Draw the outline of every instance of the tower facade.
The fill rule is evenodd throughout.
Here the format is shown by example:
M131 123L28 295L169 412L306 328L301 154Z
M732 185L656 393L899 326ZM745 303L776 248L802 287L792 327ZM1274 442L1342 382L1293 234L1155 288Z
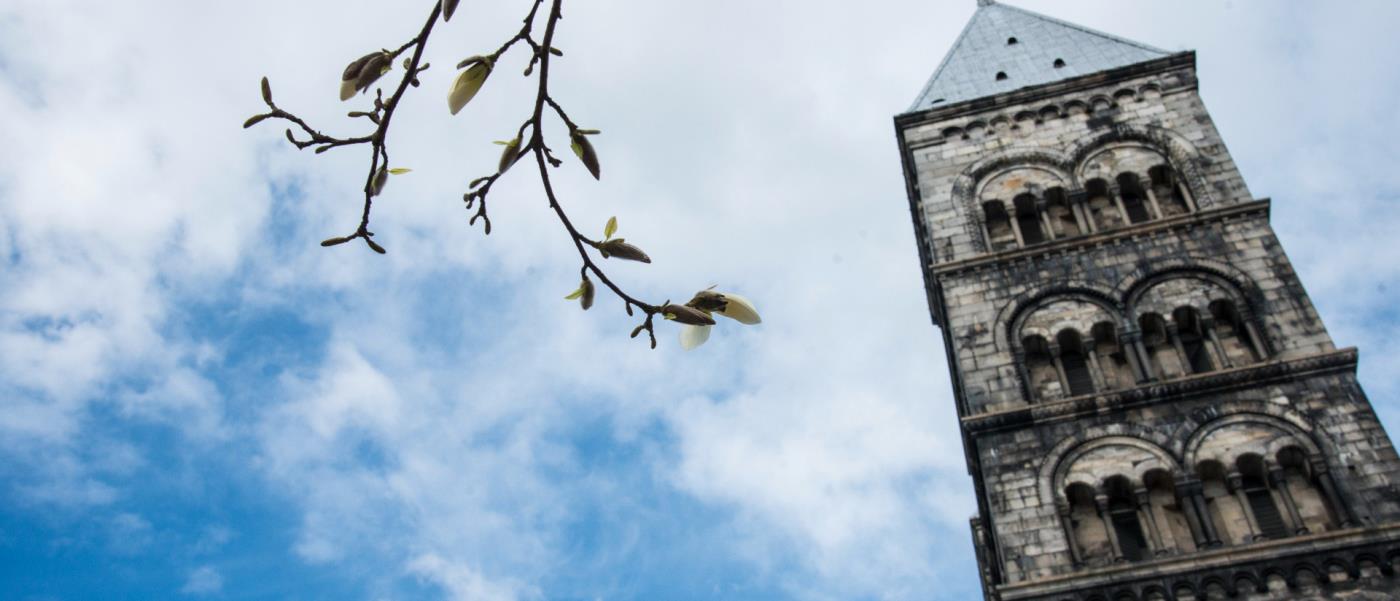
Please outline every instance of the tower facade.
M1400 599L1400 459L1356 380L1357 350L1336 349L1270 226L1270 200L1253 198L1198 96L1194 52L1167 52L988 0L979 0L979 9L909 111L894 118L932 316L944 337L968 464L979 505L971 529L988 600Z

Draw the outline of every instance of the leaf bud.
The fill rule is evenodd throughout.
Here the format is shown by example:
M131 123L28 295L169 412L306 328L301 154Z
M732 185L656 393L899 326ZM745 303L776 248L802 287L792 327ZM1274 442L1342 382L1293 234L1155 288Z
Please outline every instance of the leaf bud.
M449 21L456 9L458 4L458 0L441 0L441 9L444 23L445 22Z
M585 136L576 129L571 135L571 148L591 174L597 179L600 179L600 167L597 155L591 143Z
M520 148L521 138L518 136L505 143L498 165L498 173L502 173L509 169L521 156Z
M368 237L364 237L365 242L371 249L380 254L386 254L386 250L381 246L370 238Z
M371 197L379 195L387 182L388 171L385 167L381 166L375 173L371 181L369 193Z
M267 118L271 116L270 114L261 114L257 115L254 115L244 122L243 128L249 128Z
M261 80L261 90L262 96L265 102L270 105L273 103L269 80L265 75Z
M333 237L320 242L321 247L330 247L348 242L354 238L351 237Z
M639 248L626 242L624 238L616 238L604 242L598 245L598 249L605 258L615 257L620 259L627 260L636 261L650 264L651 260L647 254Z

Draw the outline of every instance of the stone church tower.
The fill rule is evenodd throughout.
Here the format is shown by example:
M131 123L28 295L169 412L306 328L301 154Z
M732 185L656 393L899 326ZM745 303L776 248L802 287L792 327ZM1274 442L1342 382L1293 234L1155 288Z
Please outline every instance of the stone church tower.
M909 111L895 121L931 313L945 340L969 469L980 507L971 524L985 595L988 600L1400 599L1400 460L1356 379L1357 350L1336 349L1269 224L1271 202L1252 196L1199 97L1194 53L1164 51L989 0L980 0L977 12Z

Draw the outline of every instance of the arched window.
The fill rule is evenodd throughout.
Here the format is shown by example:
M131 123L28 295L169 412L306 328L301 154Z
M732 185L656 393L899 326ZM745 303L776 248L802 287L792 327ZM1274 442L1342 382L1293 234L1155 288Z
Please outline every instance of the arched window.
M1086 205L1097 229L1104 230L1118 227L1124 224L1121 214L1118 210L1116 204L1110 196L1108 184L1103 179L1094 179L1086 182Z
M1321 532L1332 529L1334 524L1338 523L1336 509L1330 506L1325 497L1320 491L1308 462L1306 453L1298 446L1288 446L1277 452L1277 463L1281 469L1282 481L1280 488L1289 495L1296 508L1302 523L1300 532Z
M1025 245L1039 244L1045 241L1046 237L1041 226L1041 221L1037 210L1035 197L1029 194L1021 194L1014 199L1015 218Z
M1132 387L1135 383L1135 378L1124 347L1120 344L1114 323L1106 322L1100 322L1092 327L1091 331L1094 347L1093 352L1099 359L1099 365L1102 372L1105 385L1108 389L1120 389Z
M1076 483L1068 486L1065 491L1066 499L1069 505L1069 525L1067 529L1072 533L1074 539L1071 544L1076 544L1083 562L1090 565L1098 565L1113 562L1113 552L1104 523L1098 512L1093 488L1083 483Z
M1163 378L1171 378L1178 377L1184 373L1168 333L1165 321L1161 316L1154 313L1150 313L1142 316L1138 321L1143 335L1142 341L1149 360L1148 372Z
M1202 495L1206 503L1207 515L1223 542L1230 544L1242 544L1248 541L1251 533L1244 511L1235 496L1231 494L1227 481L1225 468L1218 462L1211 460L1200 462L1196 468L1202 484Z
M1267 476L1262 458L1254 454L1247 454L1237 458L1236 465L1240 475L1240 485L1244 500L1250 507L1260 537L1271 539L1280 539L1289 536L1289 529L1272 492L1267 485Z
M1213 318L1213 329L1227 357L1234 366L1249 365L1262 359L1262 355L1247 326L1233 302L1229 300L1217 300L1210 303L1209 310Z
M1057 336L1057 342L1060 348L1060 359L1071 396L1076 396L1093 393L1095 388L1086 351L1080 334L1072 329L1067 329L1060 332Z
M1163 165L1156 165L1149 170L1149 177L1151 181L1151 188L1165 217L1169 217L1184 214L1191 212L1184 193L1184 187L1170 167Z
M1045 339L1035 334L1022 340L1022 345L1025 355L1025 364L1031 396L1031 401L1055 399L1062 397L1062 390L1052 354Z
M1130 561L1141 561L1151 558L1151 552L1142 526L1138 517L1137 506L1130 481L1125 476L1114 476L1105 481L1104 487L1108 500L1107 508L1109 521L1114 529L1122 557Z
M1117 180L1124 209L1131 223L1142 223L1150 220L1152 215L1148 206L1145 193L1136 174L1124 173L1118 176Z
M1063 189L1058 187L1046 190L1046 208L1055 238L1061 238L1077 236L1082 234L1078 221Z
M1173 312L1173 320L1177 329L1177 334L1188 366L1191 372L1196 374L1209 372L1214 369L1207 346L1208 340L1198 313L1193 307L1180 307Z
M1181 552L1195 552L1196 547L1190 524L1177 494L1173 476L1165 470L1155 469L1144 474L1144 484L1148 492L1151 510L1158 525L1164 548Z
M1001 201L991 200L983 203L983 208L989 245L993 251L997 251L1017 247L1017 241L1010 223L1010 217Z

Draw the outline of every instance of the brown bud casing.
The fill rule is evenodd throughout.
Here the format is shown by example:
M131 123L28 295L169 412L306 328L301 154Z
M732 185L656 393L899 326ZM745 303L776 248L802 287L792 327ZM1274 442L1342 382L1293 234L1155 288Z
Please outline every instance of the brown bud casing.
M649 256L639 248L633 245L626 243L623 237L602 242L598 247L601 254L606 258L614 257L625 260L637 261L644 263L651 263Z
M684 324L700 326L707 325L714 325L716 322L712 317L704 312L694 308L683 305L671 304L667 304L661 308L661 312L668 319Z

